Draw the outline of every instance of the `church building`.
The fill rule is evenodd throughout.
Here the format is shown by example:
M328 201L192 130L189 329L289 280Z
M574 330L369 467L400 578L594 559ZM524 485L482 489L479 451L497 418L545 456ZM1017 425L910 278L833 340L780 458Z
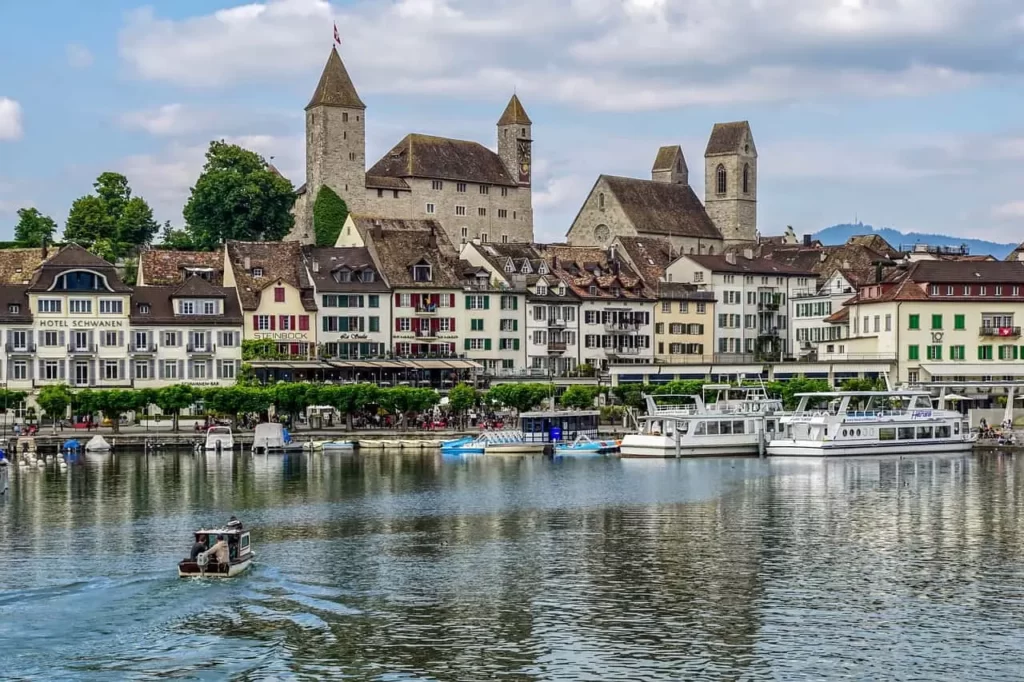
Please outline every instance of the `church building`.
M332 49L316 90L306 109L306 183L299 188L295 209L295 226L288 239L310 244L314 242L313 210L318 192L326 185L345 201L352 215L401 220L433 220L440 224L454 245L478 239L482 242L529 242L533 241L532 176L532 123L518 97L514 94L497 123L497 153L480 143L414 133L406 136L372 166L366 170L366 104L361 100L338 52Z
M705 154L705 197L703 205L689 184L689 171L681 148L677 145L659 148L649 180L605 175L599 176L568 232L567 240L571 245L606 247L617 237L666 238L678 254L720 254L724 248L735 244L754 243L757 238L756 207L757 155L749 125L746 121L714 125Z

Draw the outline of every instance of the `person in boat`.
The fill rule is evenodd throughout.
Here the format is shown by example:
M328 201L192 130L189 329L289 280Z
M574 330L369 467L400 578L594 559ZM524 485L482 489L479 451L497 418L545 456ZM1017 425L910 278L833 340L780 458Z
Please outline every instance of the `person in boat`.
M232 515L227 523L227 528L235 530L242 530L242 523L235 517L237 516Z
M229 554L228 543L223 535L217 535L217 542L210 548L208 552L218 564L225 564L229 563Z
M205 541L200 537L196 541L192 547L191 551L190 556L191 561L196 561L199 554L207 550L207 546Z

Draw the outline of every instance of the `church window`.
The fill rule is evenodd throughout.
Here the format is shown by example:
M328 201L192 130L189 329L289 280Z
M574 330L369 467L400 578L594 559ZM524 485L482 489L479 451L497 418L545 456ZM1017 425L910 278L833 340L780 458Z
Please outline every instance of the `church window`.
M513 220L517 219L516 218L516 211L513 211Z
M459 205L455 206L455 214L458 216L463 216L467 215L466 212L466 207L464 206L457 206Z
M678 158L677 163L677 172L681 173L683 169L682 166L682 160Z
M605 198L603 193L599 193L599 208L600 210L604 210L605 206Z
M487 209L483 207L479 207L478 210L478 216L481 217L485 217L487 214Z
M465 193L467 190L467 184L463 182L459 182L461 183L457 183L456 191L459 193Z
M343 140L347 140L347 131L343 131Z
M508 243L508 235L506 234L502 234L502 243Z
M507 209L498 209L498 218L507 218Z
M744 194L749 193L749 180L750 168L749 164L744 164L742 183Z
M694 254L694 248L692 245L689 249L689 254Z
M714 255L714 247L712 246L710 246L708 252L709 255Z
M489 193L489 186L484 184L479 185L479 194L484 195L490 194Z
M343 112L342 117L342 121L344 122L348 122L349 120L349 115L347 112Z
M434 214L435 212L435 204L433 203L427 203L426 206L426 213L429 214Z
M358 114L356 117L356 121L359 122L360 118Z
M521 128L521 135L524 139L526 136L526 130L525 128Z
M443 181L439 180L433 180L432 183L432 189L435 190L442 190L443 188Z
M716 184L716 190L718 194L725 194L727 190L727 173L724 165L719 165L716 172L717 179Z

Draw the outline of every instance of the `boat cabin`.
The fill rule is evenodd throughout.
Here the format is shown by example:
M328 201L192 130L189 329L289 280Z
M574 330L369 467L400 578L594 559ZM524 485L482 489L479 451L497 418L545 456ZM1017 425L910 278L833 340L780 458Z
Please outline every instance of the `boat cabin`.
M251 552L250 541L250 535L249 530L230 528L199 530L195 532L195 540L204 542L209 550L216 543L218 536L223 536L228 545L229 558L232 563L246 559Z
M524 442L534 443L572 442L581 435L596 440L598 436L599 411L592 410L584 411L560 411L526 412L520 414L519 420Z

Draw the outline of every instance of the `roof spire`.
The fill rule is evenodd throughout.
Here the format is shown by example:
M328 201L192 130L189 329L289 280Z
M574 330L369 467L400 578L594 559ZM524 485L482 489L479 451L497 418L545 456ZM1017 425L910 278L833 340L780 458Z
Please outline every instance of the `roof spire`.
M336 49L333 46L313 96L306 108L307 110L316 106L327 106L366 109L365 105L359 97L352 81Z
M516 93L513 95L497 124L498 126L508 125L531 125L532 122L526 113L524 108Z

